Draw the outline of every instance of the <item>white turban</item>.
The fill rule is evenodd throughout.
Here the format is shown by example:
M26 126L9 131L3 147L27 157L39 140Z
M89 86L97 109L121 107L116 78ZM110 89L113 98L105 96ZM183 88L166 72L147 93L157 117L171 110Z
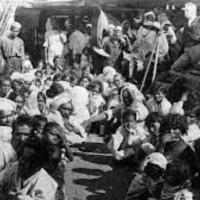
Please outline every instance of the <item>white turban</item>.
M61 105L67 103L72 100L71 94L69 91L68 93L66 92L64 93L63 93L55 97L52 102L51 105L53 109L54 110L58 110Z
M15 22L12 23L11 28L12 30L13 28L16 29L20 30L22 26L21 25L20 23L15 21Z
M144 169L147 165L147 164L151 163L156 165L160 167L162 169L166 170L167 162L167 160L163 154L155 152L156 153L153 153L147 156L144 161L142 166L142 170L144 170Z
M22 74L18 72L16 72L12 73L12 75L10 77L11 81L16 80L23 79L23 74Z
M16 110L16 106L15 102L12 101L8 99L4 98L0 98L0 111L4 113L14 113Z

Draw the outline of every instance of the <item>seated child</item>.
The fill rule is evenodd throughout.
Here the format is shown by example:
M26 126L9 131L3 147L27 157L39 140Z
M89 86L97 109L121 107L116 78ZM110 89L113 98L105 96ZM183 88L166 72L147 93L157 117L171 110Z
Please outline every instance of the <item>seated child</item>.
M145 122L146 127L148 130L150 134L147 139L146 141L151 144L152 144L156 151L157 149L158 151L158 148L160 144L160 136L159 138L160 132L160 125L163 118L158 112L152 112L154 113L150 113Z
M100 81L93 81L89 87L90 94L89 97L90 101L89 106L90 113L92 117L93 116L97 115L101 112L103 111L103 107L105 104L106 103L102 95L103 89L103 87Z
M150 113L153 112L157 112L164 116L167 116L165 115L169 114L170 110L172 106L170 102L166 99L165 94L166 91L165 90L162 86L157 86L159 87L155 87L153 93L153 97L149 99L146 103L146 105Z
M143 142L147 137L147 133L141 127L137 126L136 118L136 114L131 108L127 108L122 114L122 124L117 130L115 134L113 134L111 139L109 143L108 142L108 147L112 154L115 159L119 161L126 159L131 159L136 160L137 158L137 153L141 146Z

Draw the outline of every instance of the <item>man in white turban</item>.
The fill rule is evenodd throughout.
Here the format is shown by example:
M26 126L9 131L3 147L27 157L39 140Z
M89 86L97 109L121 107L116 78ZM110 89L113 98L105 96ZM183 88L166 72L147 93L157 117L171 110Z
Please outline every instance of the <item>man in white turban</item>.
M22 62L24 58L24 44L23 40L18 37L19 34L21 29L21 24L17 22L13 22L12 26L11 24L10 34L0 39L0 47L1 53L5 62L5 66L4 75L8 77L9 77L12 72L15 71L21 71L22 67Z

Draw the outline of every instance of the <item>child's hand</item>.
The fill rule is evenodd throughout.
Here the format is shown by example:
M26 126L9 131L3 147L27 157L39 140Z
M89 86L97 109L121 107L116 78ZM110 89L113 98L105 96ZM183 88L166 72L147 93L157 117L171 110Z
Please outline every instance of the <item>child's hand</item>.
M183 93L183 94L181 98L181 101L184 102L186 102L188 98L188 93L187 92Z

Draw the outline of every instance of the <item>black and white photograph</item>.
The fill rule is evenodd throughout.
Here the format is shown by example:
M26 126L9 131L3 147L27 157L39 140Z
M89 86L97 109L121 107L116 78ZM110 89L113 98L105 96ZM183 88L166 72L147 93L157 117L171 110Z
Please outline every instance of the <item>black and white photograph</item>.
M0 0L0 200L200 200L200 0Z

